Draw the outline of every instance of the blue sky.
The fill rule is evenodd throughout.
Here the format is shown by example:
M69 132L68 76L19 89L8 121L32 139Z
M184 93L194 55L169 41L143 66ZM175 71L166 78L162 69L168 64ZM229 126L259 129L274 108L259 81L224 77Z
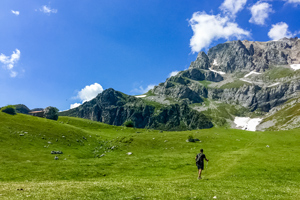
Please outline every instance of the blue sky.
M54 106L61 110L65 110L92 98L104 89L113 88L122 92L133 95L141 94L168 78L172 72L181 71L189 67L190 62L194 61L199 51L206 51L214 45L230 40L243 39L259 41L277 40L283 37L294 37L299 35L300 0L255 1L247 0L217 0L213 1L201 0L95 0L76 1L72 0L0 0L0 106L23 103L31 108Z

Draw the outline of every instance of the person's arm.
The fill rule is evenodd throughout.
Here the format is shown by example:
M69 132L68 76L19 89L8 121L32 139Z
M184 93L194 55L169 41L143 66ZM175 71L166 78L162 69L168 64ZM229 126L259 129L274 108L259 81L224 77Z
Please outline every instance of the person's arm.
M209 161L206 157L205 155L205 160L208 162Z

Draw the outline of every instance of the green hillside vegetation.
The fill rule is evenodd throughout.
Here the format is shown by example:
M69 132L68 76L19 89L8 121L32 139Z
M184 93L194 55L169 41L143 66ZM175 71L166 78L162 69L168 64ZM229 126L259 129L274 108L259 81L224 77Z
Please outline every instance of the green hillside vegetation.
M205 80L201 81L197 81L205 87L208 88L209 86L212 82L210 81Z
M274 126L270 127L268 130L276 131L279 127L282 128L287 127L290 125L292 126L288 129L292 128L300 126L299 116L300 114L300 98L296 99L292 99L286 102L287 106L285 106L285 107L274 114L267 117L262 121L264 122L268 121L272 121L276 122Z
M300 182L299 153L300 131L296 129L288 131L272 132L251 132L236 130L214 128L210 129L179 132L164 132L153 130L118 127L83 119L68 117L61 117L56 121L21 114L11 115L0 112L0 167L0 198L5 199L213 199L216 195L216 199L297 199L300 195ZM203 180L198 180L194 158L202 147L210 163L204 167ZM189 136L197 138L202 142L185 142ZM51 154L51 151L62 151L64 154ZM59 156L59 160L54 160L55 156Z
M279 66L271 66L270 69L260 76L263 76L266 81L275 80L280 78L284 78L285 77L290 78L295 75L298 74L299 76L299 72L296 71L296 72L290 68Z
M232 82L228 83L221 86L220 89L225 89L238 88L242 87L244 85L251 85L253 84L243 81L239 80L235 80Z
M260 116L259 111L250 112L250 110L242 106L223 103L209 102L206 98L205 105L210 107L202 113L209 117L209 119L213 122L215 126L220 127L230 127L230 123L229 125L227 121L228 120L234 121L235 116L242 117L251 117L251 118L255 117Z

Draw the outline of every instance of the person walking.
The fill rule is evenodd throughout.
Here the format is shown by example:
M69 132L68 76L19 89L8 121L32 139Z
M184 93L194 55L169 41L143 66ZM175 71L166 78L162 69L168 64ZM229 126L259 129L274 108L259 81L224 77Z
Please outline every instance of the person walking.
M206 157L204 153L203 155L203 149L200 149L200 153L196 155L195 160L196 160L196 164L198 169L198 179L202 179L201 176L202 170L204 170L204 158L207 162L209 161Z

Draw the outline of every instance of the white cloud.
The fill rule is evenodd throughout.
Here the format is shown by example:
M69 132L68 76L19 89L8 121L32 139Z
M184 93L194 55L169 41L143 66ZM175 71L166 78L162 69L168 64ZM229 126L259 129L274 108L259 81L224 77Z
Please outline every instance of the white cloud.
M45 5L43 6L41 6L43 7L39 9L40 11L47 14L56 13L57 13L57 9L52 9L49 7Z
M13 69L15 65L18 61L20 58L20 50L16 49L17 50L12 52L14 53L10 56L7 56L1 53L0 56L0 62L4 64L4 68L10 70L10 76L12 77L16 77L17 73Z
M234 18L235 16L235 14L242 10L244 7L247 1L248 0L225 0L220 7L220 8L224 13L231 14Z
M81 103L75 103L70 105L70 109L76 108L77 107L81 105Z
M21 13L18 11L11 10L11 12L17 16Z
M82 102L83 103L87 101L89 101L96 97L97 95L103 91L103 87L99 84L97 83L93 83L95 84L88 85L84 87L84 88L79 91L76 97L73 97L73 99L80 99ZM81 103L75 103L70 105L70 109L77 107L81 105Z
M155 85L153 84L148 85L145 89L143 86L141 86L138 88L133 89L131 92L131 93L138 94L143 94L147 92L151 89L153 89Z
M265 24L265 20L268 18L269 14L269 13L273 12L272 7L272 5L268 3L259 1L250 8L250 9L252 16L249 22L252 23L260 25L264 25Z
M240 39L245 36L250 36L250 32L247 31L239 27L238 24L230 20L227 16L223 17L219 15L210 15L203 12L197 12L193 14L193 15L189 22L189 23L193 30L194 34L190 40L190 44L193 53L198 52L202 49L209 47L209 46L213 40L217 40L223 38L228 40L231 38L235 38Z
M287 3L291 3L300 4L300 0L287 0Z
M268 33L269 38L276 41L277 40L281 39L285 37L289 38L292 37L293 37L297 34L293 34L289 31L288 30L288 26L287 24L283 22L280 22L274 25L272 25L272 27Z
M169 75L168 77L176 76L179 72L180 71L175 70L177 71L172 71Z
M88 101L94 98L100 93L103 91L103 87L99 84L97 83L93 83L95 84L88 85L80 91L79 90L78 95L77 97L84 102L87 101Z

